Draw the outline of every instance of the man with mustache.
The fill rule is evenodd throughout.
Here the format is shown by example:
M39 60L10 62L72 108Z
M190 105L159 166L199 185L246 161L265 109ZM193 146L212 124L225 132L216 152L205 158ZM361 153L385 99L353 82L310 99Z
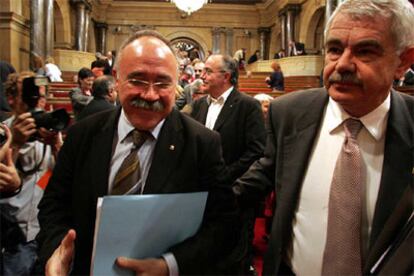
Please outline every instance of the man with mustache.
M374 266L395 239L413 211L413 200L414 135L414 98L397 92L392 89L393 80L400 78L414 60L414 33L411 26L414 21L414 8L407 0L346 0L338 7L326 25L325 36L325 58L324 79L325 89L313 89L284 96L272 102L269 109L269 133L264 157L252 165L247 173L237 180L233 188L241 203L248 205L256 201L273 189L276 193L276 207L268 251L264 260L264 275L288 274L307 275L356 275L369 274ZM387 272L395 275L412 274L413 257L412 242L404 256L412 264L390 266L392 270Z
M134 34L121 46L114 69L121 107L113 111L104 112L81 121L70 129L51 179L42 201L39 205L39 217L41 230L37 238L40 245L40 260L41 268L45 267L46 275L89 274L97 198L104 195L119 193L118 174L124 160L132 154L138 155L140 176L130 187L120 194L150 194L181 193L203 191L209 192L203 223L196 235L172 247L163 256L142 260L135 260L121 257L116 260L117 265L136 274L161 275L196 274L217 274L216 263L228 253L238 237L238 222L235 212L234 197L227 179L222 158L219 135L203 127L192 119L173 108L178 74L178 63L168 41L159 34L152 31L142 31ZM147 138L138 149L133 140L137 135Z

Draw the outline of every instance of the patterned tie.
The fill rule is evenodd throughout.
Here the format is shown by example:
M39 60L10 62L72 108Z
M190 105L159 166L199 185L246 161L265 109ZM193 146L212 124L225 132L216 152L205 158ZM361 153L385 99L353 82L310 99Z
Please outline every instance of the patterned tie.
M121 195L126 193L137 183L141 176L140 164L138 156L138 151L145 141L151 134L147 132L141 132L136 129L134 129L131 133L134 145L130 152L121 165L114 179L114 184L110 195Z
M362 275L361 238L362 202L362 186L365 182L365 174L363 170L363 163L360 150L356 139L358 134L362 127L362 123L358 120L354 119L348 119L344 122L345 140L334 170L329 200L327 237L323 260L322 271L322 275Z

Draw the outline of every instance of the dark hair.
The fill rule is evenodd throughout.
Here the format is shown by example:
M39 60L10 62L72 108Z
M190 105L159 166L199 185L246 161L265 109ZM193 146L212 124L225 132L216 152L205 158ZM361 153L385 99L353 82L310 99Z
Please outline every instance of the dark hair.
M83 79L91 77L94 77L93 72L88 68L85 67L81 68L78 72L78 82Z
M99 77L93 82L92 89L92 94L94 97L101 98L109 94L110 89L115 85L115 80L112 76L106 75Z
M96 60L93 64L93 67L91 69L95 68L96 67L101 68L106 66L107 65L107 61L104 59L100 59Z

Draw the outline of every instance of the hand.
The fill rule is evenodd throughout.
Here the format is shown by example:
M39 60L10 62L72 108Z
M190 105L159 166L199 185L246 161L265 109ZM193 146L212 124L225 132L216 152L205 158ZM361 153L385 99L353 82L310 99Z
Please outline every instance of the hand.
M157 259L153 258L140 260L136 259L132 259L124 257L118 257L116 260L116 264L120 267L134 271L136 275L144 276L151 275L164 276L168 276L169 274L168 268L167 264L165 260L161 258Z
M5 159L0 164L0 192L5 193L12 193L16 191L21 185L21 180L15 167L12 156L12 150L8 149Z
M51 131L48 130L42 127L38 129L38 133L40 137L39 141L43 142L44 144L51 145L53 153L56 154L58 153L63 143L62 135L61 132Z
M45 276L65 276L69 274L71 265L74 255L75 246L74 242L76 238L76 231L71 228L63 239L59 247L55 250L53 254L49 259L46 265L45 272Z
M11 131L13 135L13 139L12 143L14 146L19 148L25 144L32 134L33 135L36 131L36 125L31 113L27 112L27 113L20 114L13 122Z
M4 134L6 138L6 140L4 144L0 147L0 161L4 161L3 160L6 156L6 155L9 150L12 139L12 135L10 130L6 125L2 124L0 126L4 131Z

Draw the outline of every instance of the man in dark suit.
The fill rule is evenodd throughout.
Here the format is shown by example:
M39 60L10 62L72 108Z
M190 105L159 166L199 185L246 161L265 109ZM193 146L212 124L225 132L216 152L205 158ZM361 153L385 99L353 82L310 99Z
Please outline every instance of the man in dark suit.
M201 86L201 90L208 94L194 102L191 116L195 119L209 128L218 132L221 137L224 159L229 171L231 179L235 180L245 172L253 162L263 155L265 140L265 128L260 103L252 97L238 91L236 87L238 80L238 72L236 63L230 57L221 55L212 55L207 60L201 78L204 82Z
M139 158L141 177L126 194L141 194L180 193L202 191L210 191L202 225L196 235L172 247L162 258L158 256L143 260L136 260L123 257L117 258L116 264L137 274L167 275L188 274L217 274L215 263L229 252L238 237L238 226L230 184L225 181L226 175L222 159L219 135L205 128L195 121L173 108L178 75L178 63L168 41L159 34L152 31L142 31L134 34L121 46L115 71L121 107L113 111L104 112L76 124L70 129L45 194L39 206L39 218L41 230L37 238L40 245L40 264L44 266L48 275L67 275L73 261L73 274L89 274L97 198L114 192L115 176L124 159L134 148L131 132L136 130L147 131L148 137L137 153Z
M272 102L269 111L269 134L264 157L252 165L248 172L236 181L233 189L242 204L252 204L272 189L276 190L276 207L268 250L264 262L264 275L287 274L298 274L321 275L329 266L335 275L356 275L367 274L394 239L398 228L403 226L412 212L413 156L414 98L391 90L393 78L399 78L414 60L414 37L410 22L414 21L414 9L406 0L372 1L349 0L342 3L337 9L326 26L324 83L326 88L293 93ZM330 230L338 210L331 207L338 197L332 196L334 183L338 182L336 173L343 163L336 161L351 153L341 150L350 144L356 144L360 157L350 164L360 165L352 171L356 174L340 179L344 185L335 192L354 189L354 184L359 182L361 192L354 195L356 201L344 194L342 209L347 218L359 216L358 227L351 223L344 223L335 234L340 237L349 233L349 239L339 239L333 246L335 254L327 254L332 248L327 246L334 236ZM348 122L350 118L362 128L357 136L349 139ZM411 204L400 204L408 192ZM359 255L359 263L351 263L346 260ZM350 209L349 201L357 202L360 208ZM350 248L351 240L355 242L353 250L344 252L344 247ZM412 248L406 252L412 262L414 258ZM389 219L396 218L395 213L399 214L397 222L389 223Z
M209 128L218 132L221 137L224 159L232 182L243 174L255 160L259 159L263 154L265 139L265 129L260 102L245 94L239 92L235 87L237 85L238 77L237 63L231 57L220 55L212 55L206 61L204 70L201 76L203 83L200 89L209 94L201 98L194 102L191 116ZM241 239L236 249L239 260L246 259L235 265L241 268L240 274L247 274L252 262L252 249L251 245L253 237L254 215L254 209L243 210L244 223L243 232L248 239Z
M83 109L79 115L78 120L79 121L89 116L102 111L110 109L114 109L117 97L117 94L115 86L115 79L111 76L105 75L95 79L92 88L92 92L93 100Z

